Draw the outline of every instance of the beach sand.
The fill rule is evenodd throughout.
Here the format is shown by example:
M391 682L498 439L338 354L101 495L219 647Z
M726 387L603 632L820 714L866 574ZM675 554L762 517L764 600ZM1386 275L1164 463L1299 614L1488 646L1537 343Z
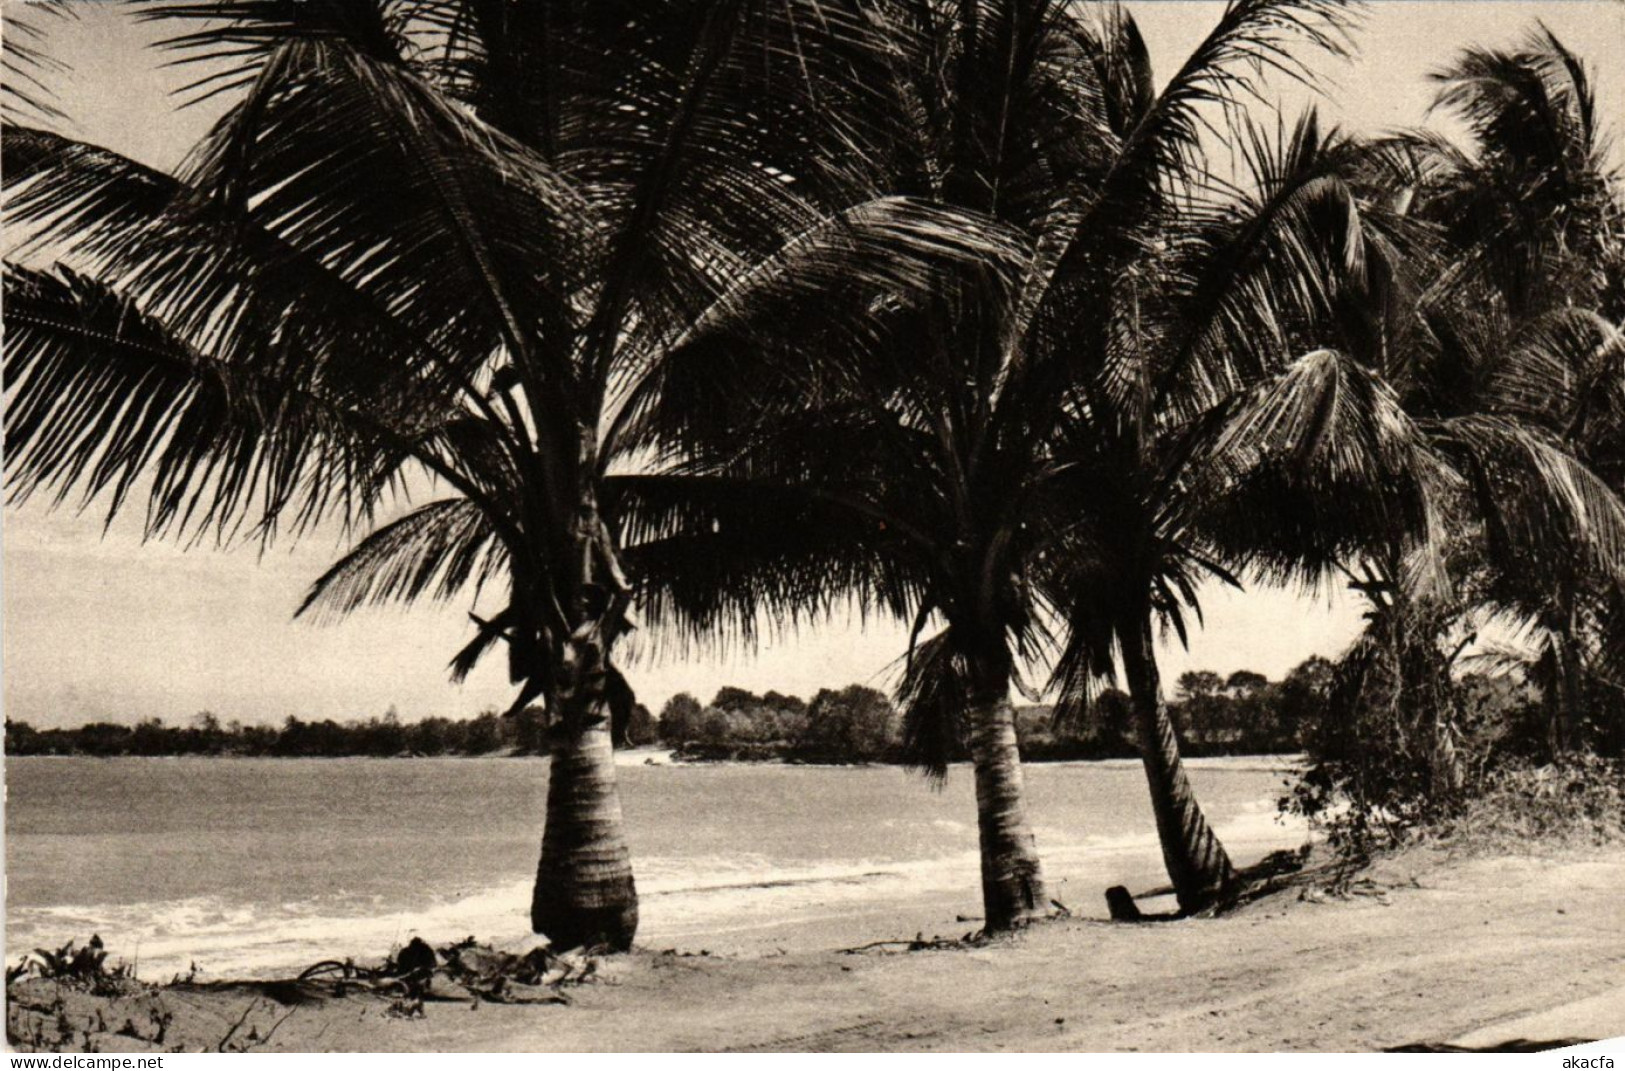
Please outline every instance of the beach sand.
M288 1006L246 991L164 991L109 1001L73 995L63 1007L77 1034L69 1047L134 1050L212 1048L240 1021L232 1046L301 1050L926 1050L1357 1051L1421 1045L1484 1048L1592 1040L1625 1034L1625 851L1616 848L1541 856L1471 857L1420 848L1380 862L1346 898L1292 888L1221 918L1119 925L1093 920L1058 920L982 946L909 952L887 949L742 956L644 950L602 961L598 981L569 988L570 1006L428 1003L422 1018L390 1018L387 1000L370 995ZM125 1024L150 1038L153 1008L170 1017L161 1045L117 1033ZM902 905L897 918L930 919L930 904ZM12 1016L29 1014L14 993Z

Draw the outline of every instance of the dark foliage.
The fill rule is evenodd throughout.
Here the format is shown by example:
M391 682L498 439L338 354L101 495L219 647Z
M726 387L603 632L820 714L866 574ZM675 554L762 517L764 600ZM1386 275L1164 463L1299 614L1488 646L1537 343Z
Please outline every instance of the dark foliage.
M288 719L280 726L222 722L210 712L200 713L185 727L150 719L130 725L97 721L73 728L38 728L22 720L5 721L6 755L318 757L412 757L546 754L544 714L527 707L509 718L490 711L468 719L432 717L405 723L393 713L351 721ZM685 759L779 761L824 764L907 762L903 726L895 706L881 691L855 684L839 689L823 689L810 701L771 690L762 695L725 685L707 705L686 692L670 697L657 718L641 703L634 706L625 746L663 745ZM1268 754L1298 751L1304 729L1321 703L1331 663L1315 656L1276 683L1248 670L1223 678L1215 674L1185 675L1170 710L1192 755ZM1083 718L1057 719L1051 705L1029 705L1016 708L1016 725L1024 761L1070 761L1137 756L1127 695L1107 688L1094 698ZM1195 676L1219 682L1215 690L1189 694L1185 679ZM963 745L954 745L948 761L967 761Z
M770 691L761 697L735 687L723 687L708 706L685 692L671 697L658 721L659 741L685 759L810 762L831 764L865 762L908 763L914 759L905 739L906 727L891 704L877 691L854 684L838 691L823 689L811 703ZM1181 694L1169 706L1191 755L1281 754L1300 750L1303 730L1324 698L1320 688L1332 664L1315 656L1275 683L1252 671L1240 671L1227 679L1208 673L1218 687L1201 695ZM1138 756L1128 695L1110 687L1094 697L1083 717L1058 718L1050 705L1017 706L1015 714L1022 761L1075 761ZM965 762L969 757L962 741L948 743L945 762Z
M1410 643L1382 651L1366 637L1314 685L1320 715L1309 720L1302 738L1308 766L1280 806L1306 817L1325 832L1334 850L1356 859L1440 830L1525 828L1529 835L1625 829L1625 810L1620 810L1620 753L1552 753L1539 689L1522 681L1479 673L1451 674L1444 656L1435 656L1430 667L1416 665L1423 656Z
M825 764L865 763L897 760L900 739L898 714L889 699L878 690L855 684L839 690L822 689L809 704L798 697L771 691L762 696L731 686L721 688L710 705L703 707L687 692L671 697L662 712L659 724L660 740L687 760L773 760Z
M429 717L413 722L401 722L393 712L369 719L340 722L329 719L310 721L291 716L279 727L233 722L222 725L213 714L199 713L188 727L167 725L155 718L132 725L97 722L74 728L37 728L24 721L6 720L4 745L7 756L78 755L101 757L134 756L345 757L415 757L546 753L540 713L528 707L511 718L489 711L469 719ZM654 742L655 722L648 709L639 704L634 707L627 743L636 747Z

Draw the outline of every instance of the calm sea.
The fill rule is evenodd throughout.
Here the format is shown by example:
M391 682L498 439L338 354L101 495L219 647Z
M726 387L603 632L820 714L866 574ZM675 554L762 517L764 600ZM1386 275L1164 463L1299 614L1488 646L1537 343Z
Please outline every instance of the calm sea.
M20 758L5 761L6 955L96 932L148 978L165 978L195 962L209 975L272 973L333 956L378 957L416 932L435 942L473 935L507 942L525 935L529 884L539 844L547 771L545 759L323 760ZM636 753L622 756L622 797L642 900L640 942L650 947L725 948L829 947L935 928L979 911L973 787L969 769L955 768L942 791L899 769L729 765L644 765ZM1144 781L1136 762L1031 765L1027 771L1032 817L1054 894L1082 913L1100 914L1102 889L1121 882L1138 891L1163 883ZM1284 773L1265 760L1249 764L1217 760L1193 769L1194 786L1239 863L1302 841L1304 831L1273 816Z

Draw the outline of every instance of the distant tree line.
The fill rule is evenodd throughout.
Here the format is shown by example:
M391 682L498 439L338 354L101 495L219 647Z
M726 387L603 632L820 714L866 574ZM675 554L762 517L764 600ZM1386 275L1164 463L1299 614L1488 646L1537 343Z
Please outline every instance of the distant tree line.
M392 710L379 717L349 721L288 719L280 726L223 722L211 712L198 713L187 726L168 725L155 717L132 725L96 722L73 728L37 728L23 721L5 721L5 750L8 755L323 757L407 757L547 754L546 719L540 708L526 708L509 717L490 710L468 719L433 717L406 723ZM907 760L902 717L890 697L874 688L853 684L840 689L822 689L809 701L773 690L760 694L726 685L706 704L687 692L671 696L658 717L636 703L621 746L664 745L685 761L775 761L822 764L903 763ZM1178 677L1167 708L1190 755L1307 753L1315 764L1359 763L1362 770L1379 760L1361 743L1368 735L1360 724L1326 714L1339 686L1340 663L1313 655L1275 682L1255 671L1189 671ZM1081 717L1058 720L1051 705L1022 705L1014 712L1023 761L1067 761L1138 757L1131 702L1126 692L1108 687L1094 698ZM1476 767L1507 758L1540 760L1544 729L1543 712L1533 687L1504 677L1467 674L1453 685L1464 699L1462 745ZM1313 777L1298 788L1293 806L1315 814L1329 806L1330 786ZM954 761L969 761L961 740L952 754Z
M823 689L810 702L771 690L761 696L730 685L719 690L707 706L688 693L675 694L663 707L658 724L660 740L681 758L695 760L778 760L815 763L857 763L895 761L900 745L900 720L891 699L875 689L855 684L840 690Z
M394 711L369 719L340 722L330 719L307 721L290 715L281 726L222 722L211 712L200 713L185 727L169 725L154 717L132 725L98 722L72 728L37 728L27 723L8 719L5 723L6 755L172 756L309 757L411 757L546 754L545 715L537 708L525 708L508 718L489 710L469 719L431 717L403 723ZM628 744L651 744L655 738L653 719L646 707L637 704L626 733Z
M279 726L226 721L209 712L198 713L185 727L153 718L130 725L102 721L71 728L38 728L24 721L5 721L5 752L10 755L322 757L388 757L546 754L545 714L528 707L509 718L490 710L468 719L435 717L403 722L393 710L365 720L307 720L290 716ZM811 701L772 690L760 695L731 685L721 688L707 705L687 692L671 697L657 720L643 704L636 704L624 738L627 746L665 745L688 761L781 761L830 764L903 762L902 720L893 702L879 690L856 684L819 691ZM1277 683L1247 669L1224 676L1206 670L1185 673L1169 708L1193 754L1238 754L1295 751L1329 685L1332 663L1314 656ZM1099 695L1082 718L1058 722L1050 705L1018 707L1017 726L1024 760L1051 761L1135 756L1132 715L1126 693L1110 688Z
M810 702L771 690L761 696L736 687L723 687L707 705L685 692L670 698L657 721L660 741L682 758L694 760L776 760L825 763L905 761L902 718L884 693L854 684L840 691L823 690ZM1276 681L1246 669L1224 676L1206 670L1181 675L1169 711L1193 755L1215 755L1293 752L1299 750L1330 685L1333 663L1316 655ZM1118 689L1106 689L1089 704L1081 718L1058 720L1051 705L1027 705L1016 709L1016 725L1023 761L1065 761L1138 756L1129 697ZM951 756L956 762L968 759L962 739Z

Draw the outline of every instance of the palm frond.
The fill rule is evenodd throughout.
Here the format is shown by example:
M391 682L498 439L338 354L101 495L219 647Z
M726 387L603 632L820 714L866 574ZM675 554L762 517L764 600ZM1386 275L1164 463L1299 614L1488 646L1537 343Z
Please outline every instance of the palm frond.
M1418 548L1432 564L1424 573L1442 582L1442 564L1437 557L1443 538L1440 497L1451 478L1421 429L1411 421L1391 387L1344 355L1324 350L1305 355L1279 376L1264 382L1215 411L1213 420L1195 429L1202 443L1189 453L1198 460L1189 480L1172 499L1167 526L1170 531L1190 530L1219 549L1226 560L1239 562L1273 580L1311 582L1342 562L1369 550L1407 545Z
M314 582L294 614L298 617L312 611L325 620L334 620L362 607L392 602L411 603L423 598L446 601L462 593L472 585L477 589L504 568L507 552L477 505L457 497L429 503L368 534Z
M398 66L378 62L334 40L315 38L281 46L274 55L280 75L263 83L216 127L197 153L190 182L202 192L235 201L267 230L388 308L393 319L417 337L436 339L445 350L486 360L500 346L524 367L531 380L563 389L572 377L565 342L574 328L572 307L596 255L600 221L576 184L527 150L471 120L431 86Z
M1574 443L1605 437L1625 419L1625 332L1589 309L1563 307L1524 323L1512 343L1500 354L1487 383L1482 404L1487 410L1513 415Z
M1136 21L1121 4L1111 4L1100 16L1097 27L1087 34L1086 54L1094 72L1094 82L1098 90L1106 124L1117 139L1126 140L1144 121L1156 103L1157 92L1148 48Z
M387 299L340 275L317 255L294 247L222 201L108 151L35 129L9 128L3 141L8 184L7 221L32 233L17 256L24 261L47 249L85 270L164 323L177 339L235 376L308 395L317 383L324 404L367 415L368 423L399 452L411 453L468 494L492 479L477 456L456 456L457 444L486 446L466 434L465 405L484 402L469 378L490 359L487 350L459 351L463 340L402 324ZM502 434L505 426L496 420L487 427Z
M510 605L487 621L472 613L469 615L477 630L474 638L454 655L448 666L450 680L454 683L462 683L482 659L500 641L510 640L509 632L517 622L517 614Z
M1477 154L1434 194L1434 210L1471 269L1491 282L1515 314L1521 315L1570 303L1591 301L1608 287L1607 266L1625 225L1616 172L1608 161L1608 148L1596 122L1594 92L1583 63L1544 27L1513 49L1468 48L1434 77L1441 87L1434 106L1454 113L1469 127Z
M1541 655L1541 651L1497 642L1481 644L1477 650L1464 655L1462 662L1473 671L1492 677L1508 677L1522 679L1530 675Z
M1331 55L1346 54L1352 5L1335 0L1234 0L1214 27L1165 86L1124 141L1111 168L1069 228L1064 251L1054 257L1054 269L1042 289L1064 295L1092 262L1095 276L1110 278L1126 258L1137 253L1147 225L1161 210L1166 197L1182 188L1199 187L1206 181L1201 159L1202 132L1212 123L1203 113L1210 109L1228 110L1259 93L1257 77L1271 71L1301 82L1314 80L1309 68L1294 50L1300 44Z
M77 490L83 505L105 493L111 520L141 479L150 476L146 527L149 535L213 535L228 540L246 520L268 540L290 515L296 532L327 516L366 517L407 458L387 432L364 415L311 392L229 366L199 351L126 297L65 269L50 273L8 266L5 277L7 343L4 360L8 407L5 434L10 500L19 503L48 488L58 503Z
M1487 414L1477 414L1441 421L1430 429L1440 443L1440 450L1471 475L1477 508L1488 524L1492 551L1503 562L1517 561L1524 574L1535 577L1573 569L1577 559L1591 564L1618 585L1625 581L1625 502L1585 464L1548 435L1513 419Z
M1289 130L1278 127L1273 138L1257 128L1248 128L1247 155L1254 173L1254 191L1205 210L1186 211L1182 226L1171 233L1167 267L1168 281L1151 299L1169 303L1163 318L1173 325L1169 338L1155 340L1169 349L1158 361L1153 399L1176 397L1199 408L1284 365L1307 335L1335 336L1334 316L1355 294L1366 295L1365 280L1374 251L1368 242L1362 213L1342 174L1345 151L1335 132L1323 133L1312 109Z
M1433 108L1453 111L1467 122L1487 152L1511 155L1549 167L1589 167L1598 148L1594 89L1582 62L1543 25L1514 52L1473 47L1462 50L1451 65L1431 75L1440 87Z
M918 646L909 661L898 689L898 700L903 712L902 737L904 760L909 767L922 772L938 783L946 778L949 763L964 753L971 689L970 668L962 652L957 650L951 628L946 628Z
M921 581L904 537L855 507L794 484L695 473L608 477L604 507L616 520L643 617L670 637L716 649L755 644L764 619L786 629L828 617L851 598L865 611L874 607L900 618L919 595Z
M1124 611L1123 592L1116 592L1116 596L1086 587L1099 575L1081 571L1072 577L1067 600L1060 603L1066 610L1064 635L1046 689L1055 695L1054 718L1058 724L1079 724L1102 690L1116 682L1117 623Z
M371 409L382 417L389 393L386 380L402 375L415 395L413 408L426 409L421 396L437 386L427 375L438 365L456 365L437 339L409 333L397 323L386 304L351 285L320 260L289 245L250 219L182 182L112 152L42 130L8 126L3 139L7 223L27 233L13 255L22 264L50 254L151 307L196 344L223 358L259 361L258 368L289 379L322 377L330 391L345 377L358 384ZM381 346L398 356L386 363L361 355Z
M320 37L338 39L378 61L399 62L410 44L405 32L415 4L401 0L125 0L135 8L139 19L175 28L175 32L162 40L160 47L177 55L174 64L200 67L205 72L178 90L185 104L197 104L219 96L237 93L254 83L277 50L290 42Z
M55 102L55 94L50 83L53 75L59 75L67 70L66 64L51 55L47 43L48 32L38 16L61 19L73 16L73 7L65 0L33 0L29 3L8 5L2 18L3 30L0 35L0 106L8 117L27 117L43 119L60 119L65 117Z
M671 443L693 442L696 432L733 412L750 410L758 420L773 410L770 391L779 390L782 403L798 408L816 380L848 385L873 376L877 364L896 354L891 325L905 311L932 301L950 277L972 273L987 280L986 293L1007 289L1027 253L1019 233L979 214L899 196L864 201L818 222L743 272L625 385L613 445L646 445L652 435ZM651 422L657 398L664 420Z

